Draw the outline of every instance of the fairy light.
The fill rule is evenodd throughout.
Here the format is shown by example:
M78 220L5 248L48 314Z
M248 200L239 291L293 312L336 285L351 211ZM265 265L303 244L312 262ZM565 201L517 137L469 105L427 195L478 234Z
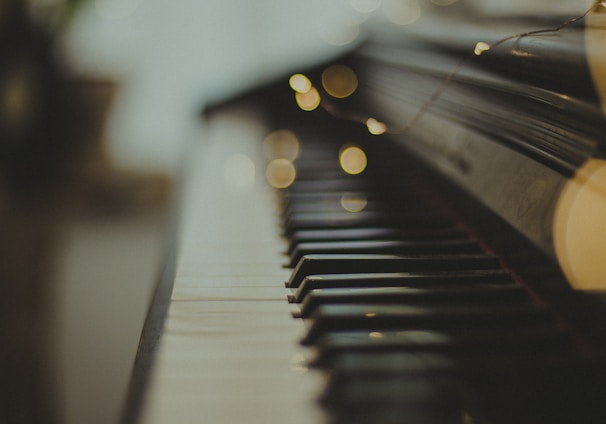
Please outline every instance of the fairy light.
M289 79L289 86L296 92L304 94L310 91L312 87L312 84L308 77L302 74L293 74Z
M366 125L368 130L370 134L375 135L380 135L384 134L387 130L387 127L385 123L379 121L374 118L368 118L367 122L366 120Z
M306 83L301 83L300 74L292 75L291 80L296 76L297 83L291 82L291 87L296 93L297 102L300 108L307 111L314 110L321 106L327 112L336 118L364 124L372 135L380 135L387 132L401 134L405 133L415 126L422 116L427 113L461 71L471 59L478 58L506 42L532 36L553 33L557 32L583 19L593 11L602 8L606 8L606 1L596 2L581 15L567 20L554 27L518 33L504 37L490 44L484 41L478 41L474 46L473 50L469 56L463 58L442 81L425 103L420 106L416 113L407 124L398 128L390 127L374 118L363 117L354 113L341 111L330 102L322 101L318 92L310 82L308 90ZM342 96L334 96L328 89L327 92L337 98ZM301 90L307 90L304 94ZM357 80L355 86L357 87Z
M358 80L357 76L353 70L347 66L343 65L334 65L325 69L322 73L321 79L322 85L325 91L334 98L341 99L351 96L356 90L358 86Z
M487 43L483 41L480 41L475 45L474 52L475 55L478 56L482 55L485 52L489 50L490 50L491 46Z
M359 147L355 145L349 145L343 147L339 154L339 161L340 165L344 172L351 175L355 175L360 174L366 169L367 163L367 157L363 150Z
M304 93L298 92L295 93L295 98L298 105L302 110L307 111L312 111L318 108L321 102L321 98L319 93L316 88L312 86L308 91Z

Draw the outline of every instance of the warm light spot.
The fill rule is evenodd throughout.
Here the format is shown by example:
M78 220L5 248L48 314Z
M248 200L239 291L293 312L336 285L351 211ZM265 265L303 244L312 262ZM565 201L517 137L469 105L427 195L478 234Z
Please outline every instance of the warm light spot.
M339 155L339 159L341 167L346 173L354 175L362 173L366 169L367 163L367 158L365 153L360 147L356 146L349 146L342 149Z
M477 43L474 49L474 54L478 56L482 55L483 53L487 51L491 48L489 44L485 42L481 41Z
M383 10L386 17L389 21L398 25L406 25L411 24L420 18L421 14L421 8L417 0L386 0L383 6Z
M297 92L295 94L296 101L298 105L302 110L307 111L312 111L316 109L320 104L321 99L319 93L315 87L312 87L309 91L305 93L301 93Z
M367 128L369 132L373 135L380 135L384 134L387 130L386 124L383 123L373 118L369 118L366 122Z
M606 290L606 222L604 218L606 210L606 160L592 159L587 162L577 173L573 178L566 183L558 200L554 215L553 229L554 245L558 261L568 280L574 288L584 290Z
M475 422L475 421L472 416L468 413L464 411L462 412L462 416L461 423L464 424L474 424Z
M296 170L294 164L286 159L282 158L273 160L267 165L266 172L266 178L269 184L274 188L283 189L288 187L293 184L296 178Z
M354 71L350 68L344 65L333 65L323 71L322 76L322 84L325 91L330 95L336 98L345 98L354 93L358 86L358 79Z
M603 114L606 114L606 55L604 55L604 41L606 34L606 2L600 2L601 7L596 7L587 15L584 32L585 36L584 41L584 48L585 56L590 72L592 86L599 98Z
M376 10L381 6L382 0L350 0L350 3L353 9L361 13L370 13Z
M255 166L252 160L247 156L243 154L238 154L228 158L224 165L224 183L227 190L233 193L241 193L250 191L253 187L256 173Z
M368 334L368 338L373 339L381 339L385 336L384 335L382 332L378 332L374 331L376 332L371 332Z
M32 118L33 108L32 104L35 98L35 80L32 69L27 66L16 66L7 72L0 86L0 122L4 127L16 132L24 130Z
M365 316L368 318L373 318L377 316L377 313L371 312L367 313L365 313Z
M302 74L293 74L289 79L289 84L291 88L296 92L301 93L306 93L311 90L312 84L308 77Z
M276 130L267 135L263 141L263 151L266 158L270 160L282 158L294 161L298 156L300 149L300 145L299 140L295 133L289 130L282 129L280 130Z
M125 18L133 14L144 0L95 0L95 7L98 14L104 18L115 19L120 19Z
M365 209L368 203L367 196L363 193L347 192L342 195L341 200L341 205L343 209L349 212L360 212Z

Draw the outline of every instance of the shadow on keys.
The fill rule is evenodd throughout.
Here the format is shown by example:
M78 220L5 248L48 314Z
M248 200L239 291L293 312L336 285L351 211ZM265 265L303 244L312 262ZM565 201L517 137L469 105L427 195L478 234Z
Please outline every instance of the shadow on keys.
M0 241L0 376L0 421L5 423L116 422L125 396L139 337L163 253L165 220L172 184L168 176L117 169L103 149L104 119L117 86L110 81L82 80L69 75L53 59L52 37L31 23L21 1L4 1L0 15L0 197L1 232Z

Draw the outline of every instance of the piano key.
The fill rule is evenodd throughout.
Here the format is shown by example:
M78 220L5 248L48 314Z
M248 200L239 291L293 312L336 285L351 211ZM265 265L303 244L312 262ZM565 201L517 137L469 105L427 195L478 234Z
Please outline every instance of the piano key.
M416 374L433 374L452 373L456 366L452 358L440 353L435 352L417 351L410 352L404 351L397 351L395 352L347 352L340 354L338 358L331 363L331 378L336 375L346 375L356 374L360 375L369 374L373 375L392 374L401 374L405 375Z
M329 274L321 275L311 275L304 278L294 294L287 296L292 303L301 303L311 290L334 288L393 287L444 288L461 287L496 287L513 284L511 274L504 269L487 269L485 270L430 272L392 273Z
M364 211L355 213L344 211L339 212L320 212L300 213L294 214L288 218L284 225L285 233L290 236L296 231L314 229L320 229L361 228L383 225L398 225L399 219L392 215L379 211Z
M297 244L301 243L331 241L350 241L373 240L379 239L384 240L400 240L398 239L412 240L453 239L462 238L467 234L461 229L453 226L437 227L431 226L429 227L416 227L407 229L391 227L376 227L336 229L304 230L294 232L290 237L290 243L288 253L289 255Z
M304 256L296 266L286 286L290 288L298 288L305 277L312 275L354 273L370 273L377 272L386 273L409 272L436 271L481 270L497 269L501 267L499 258L492 255L480 254L402 255L358 254L313 254Z
M372 189L368 181L355 177L344 178L325 180L310 180L296 181L287 189L292 193L317 193L327 191L332 191L349 192L353 191L358 192L362 192L371 191Z
M329 190L327 189L319 192L295 192L285 191L278 193L280 194L279 198L282 209L288 210L293 206L300 204L303 205L309 203L324 203L329 204L340 203L345 193L357 193L362 194L366 197L368 201L378 201L378 195L373 191L351 191L345 192L341 190Z
M190 178L184 186L184 205L180 209L175 277L170 304L154 363L150 372L139 420L127 421L152 424L200 422L209 423L240 423L253 417L257 423L282 423L298 424L324 422L324 412L314 403L323 386L322 376L305 372L301 358L307 352L298 345L298 335L303 329L303 323L289 319L290 307L284 299L286 290L279 283L288 277L289 271L282 268L280 254L286 247L278 232L279 222L275 212L274 193L262 184L254 184L249 191L231 191L224 181L225 165L235 153L256 157L256 142L266 130L250 118L242 119L242 111L223 114L210 122L208 143L192 143Z
M341 196L333 201L320 200L316 201L296 202L290 204L284 211L284 216L286 220L297 214L308 213L344 212L348 210L345 207L347 199L346 194L341 194ZM376 201L369 201L364 194L364 196L359 198L364 202L363 211L372 211L374 212L387 209L386 204Z
M434 375L412 374L408 375L394 374L387 378L383 376L353 376L345 381L332 380L322 399L323 405L331 409L346 409L354 405L366 408L370 406L398 404L400 406L404 405L413 410L417 409L431 411L449 404L451 409L456 415L460 410L460 401L456 399L455 381L452 377L445 375Z
M501 329L548 324L553 323L553 317L547 308L534 305L530 306L493 306L455 307L451 306L436 308L413 306L389 305L323 305L317 308L312 317L311 325L301 342L305 345L312 345L323 335L328 333L355 330L366 330L376 332L391 330L425 329L434 330L447 330L483 328Z
M586 383L587 387L595 387L595 382L588 371L596 365L581 358L552 351L543 351L538 354L530 352L516 354L496 352L488 355L474 355L462 365L443 356L430 353L346 354L333 363L329 376L324 401L329 408L352 406L347 403L376 402L383 405L398 402L396 393L386 397L382 390L391 390L396 381L430 381L444 389L451 399L458 399L462 405L465 398L483 398L483 408L490 404L489 413L497 416L505 411L512 418L517 415L525 419L530 414L535 418L546 413L544 409L554 398L563 403L560 407L570 411L585 403L584 394L575 393L573 381ZM380 393L383 400L373 399L373 395L356 388L350 392L349 387L364 386ZM440 408L437 397L428 409ZM400 401L407 402L407 392Z
M516 352L529 352L534 355L543 352L557 352L562 355L572 355L576 350L574 342L569 333L561 328L540 323L535 326L528 322L527 326L506 329L487 328L462 329L450 333L444 330L424 330L418 329L391 331L378 331L358 330L327 333L318 338L315 348L315 356L311 359L310 364L317 367L334 367L343 355L364 354L384 354L406 352L417 352L434 353L457 359L470 358L474 361L486 354L491 355L497 352L511 356Z
M466 253L482 253L482 249L476 241L468 238L454 239L423 241L395 240L344 241L301 243L294 249L290 256L289 267L294 267L304 255L313 254L352 254L359 253L382 254L407 254Z
M297 317L309 318L319 306L329 304L382 304L421 306L472 305L515 305L528 304L530 300L527 292L522 286L516 285L499 287L445 288L422 289L418 288L396 287L364 288L330 289L319 289L311 291L305 298Z
M329 181L336 181L346 179L344 176L344 172L332 161L330 163L320 164L311 168L299 166L303 162L299 161L296 166L297 172L297 182L320 181L324 180ZM351 178L355 180L355 176L347 176Z
M333 411L334 415L329 422L332 424L374 424L378 423L387 424L416 423L427 424L461 424L474 423L468 411L463 409L458 409L454 411L445 411L437 405L433 408L413 408L408 404L392 404L387 405L381 404L376 406L367 404L353 405L349 405L337 411Z

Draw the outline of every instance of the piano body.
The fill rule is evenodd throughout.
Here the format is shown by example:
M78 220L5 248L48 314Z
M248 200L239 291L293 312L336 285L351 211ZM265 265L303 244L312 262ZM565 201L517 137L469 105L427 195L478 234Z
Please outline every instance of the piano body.
M402 28L373 31L368 40L341 58L311 69L297 69L278 81L206 109L203 118L205 142L189 145L183 186L179 188L176 236L144 321L121 422L127 423L374 423L473 424L601 422L606 415L606 314L604 248L606 199L604 49L606 7L597 3L582 17L557 16L497 18L470 16L464 5L443 5L422 5L422 19Z
M452 15L395 33L377 33L352 53L325 65L287 78L207 111L210 144L195 153L191 180L173 291L159 344L147 347L153 359L144 373L139 422L243 422L428 423L512 423L598 422L604 414L603 271L597 263L603 250L604 170L604 119L595 68L587 53L604 32L586 21L602 19L604 8L596 5L587 19L560 26L566 17L479 22ZM501 39L540 28L550 31ZM597 46L597 61L603 61L604 49ZM487 51L473 51L481 40Z

